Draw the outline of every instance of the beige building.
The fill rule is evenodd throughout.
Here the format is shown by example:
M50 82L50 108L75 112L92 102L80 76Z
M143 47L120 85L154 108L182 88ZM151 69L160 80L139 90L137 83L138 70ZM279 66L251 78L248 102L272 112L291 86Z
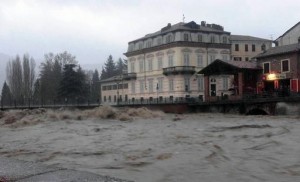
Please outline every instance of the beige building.
M203 75L197 75L196 73L217 59L226 60L230 60L230 32L226 32L222 26L214 24L207 24L203 22L199 25L192 21L188 23L180 23L173 25L169 24L157 32L145 36L139 39L129 42L128 46L128 50L125 54L128 58L128 74L136 74L136 79L128 81L128 98L131 100L145 100L151 102L157 99L161 101L165 100L174 101L180 100L187 97L193 97L202 99L204 94L204 82ZM219 76L211 80L219 83L223 90L229 90L230 82L228 77ZM211 88L215 90L214 94L220 94L217 88Z
M121 102L127 102L128 100L128 81L131 79L135 79L137 75L133 74L127 74L126 72L126 74L115 76L101 81L101 103L104 104L112 105L116 105Z
M232 35L230 36L231 46L231 60L238 61L248 61L252 59L252 58L266 50L270 49L272 46L272 40L264 39L256 37L241 35Z
M286 45L295 44L300 42L300 22L299 22L296 24L288 30L282 35L279 37L274 41L276 45L277 46L281 46Z

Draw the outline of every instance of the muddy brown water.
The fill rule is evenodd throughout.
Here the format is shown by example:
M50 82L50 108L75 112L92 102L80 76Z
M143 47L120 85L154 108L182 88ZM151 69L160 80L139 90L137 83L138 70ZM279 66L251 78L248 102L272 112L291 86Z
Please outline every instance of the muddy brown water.
M38 119L44 121L31 124L26 123L20 127L5 125L0 126L0 156L4 156L23 160L40 162L47 165L92 172L103 175L107 175L130 180L147 182L200 181L273 181L300 181L300 116L249 116L209 113L203 114L188 114L184 115L164 114L151 117L135 117L131 120L121 121L117 118L107 119L83 117L75 119L71 117L55 117L43 118L41 114ZM70 115L75 115L76 111L72 111Z

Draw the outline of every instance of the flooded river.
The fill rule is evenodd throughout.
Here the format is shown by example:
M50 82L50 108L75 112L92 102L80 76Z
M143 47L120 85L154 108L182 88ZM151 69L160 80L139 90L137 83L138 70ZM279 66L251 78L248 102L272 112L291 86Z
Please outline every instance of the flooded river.
M53 112L41 111L27 113L17 112L1 113L0 140L0 156L4 156L29 161L36 161L48 165L91 172L103 175L107 175L130 180L148 182L160 182L187 181L191 182L206 181L244 181L266 181L279 182L300 180L300 119L299 115L289 116L250 116L210 113L205 113L177 115L145 110L134 113L134 111L117 111L104 117L94 112L72 111L57 111Z

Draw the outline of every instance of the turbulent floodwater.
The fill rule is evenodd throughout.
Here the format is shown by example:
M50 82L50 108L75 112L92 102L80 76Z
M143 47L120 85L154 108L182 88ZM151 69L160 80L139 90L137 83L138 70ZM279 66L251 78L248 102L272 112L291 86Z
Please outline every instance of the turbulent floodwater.
M117 112L113 119L101 119L101 117L87 117L91 112L82 116L74 114L79 112L74 111L68 116L61 117L49 115L45 118L44 110L35 117L14 125L18 121L2 123L0 130L0 155L30 161L37 161L48 165L91 172L135 181L152 182L187 181L191 182L206 181L252 181L266 181L279 182L300 180L300 116L246 116L210 113L178 115L172 114L153 114L145 112L147 117L128 115L135 119L126 119L118 117L126 111ZM18 115L18 113L9 113L13 115ZM38 121L30 123L34 119Z

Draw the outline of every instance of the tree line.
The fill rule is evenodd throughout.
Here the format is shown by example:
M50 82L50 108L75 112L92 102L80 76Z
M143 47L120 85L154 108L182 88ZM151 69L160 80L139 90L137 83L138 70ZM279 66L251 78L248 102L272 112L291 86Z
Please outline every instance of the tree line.
M121 74L127 69L127 61L120 58L115 62L112 56L110 55L105 62L100 76L97 69L93 70L83 70L75 56L66 51L64 52L55 54L51 53L45 54L43 62L39 66L40 70L38 75L35 71L36 65L35 60L26 53L21 59L18 55L7 63L6 76L6 80L2 87L1 98L1 105L4 106L25 105L32 104L58 104L93 103L99 103L100 99L100 81Z

